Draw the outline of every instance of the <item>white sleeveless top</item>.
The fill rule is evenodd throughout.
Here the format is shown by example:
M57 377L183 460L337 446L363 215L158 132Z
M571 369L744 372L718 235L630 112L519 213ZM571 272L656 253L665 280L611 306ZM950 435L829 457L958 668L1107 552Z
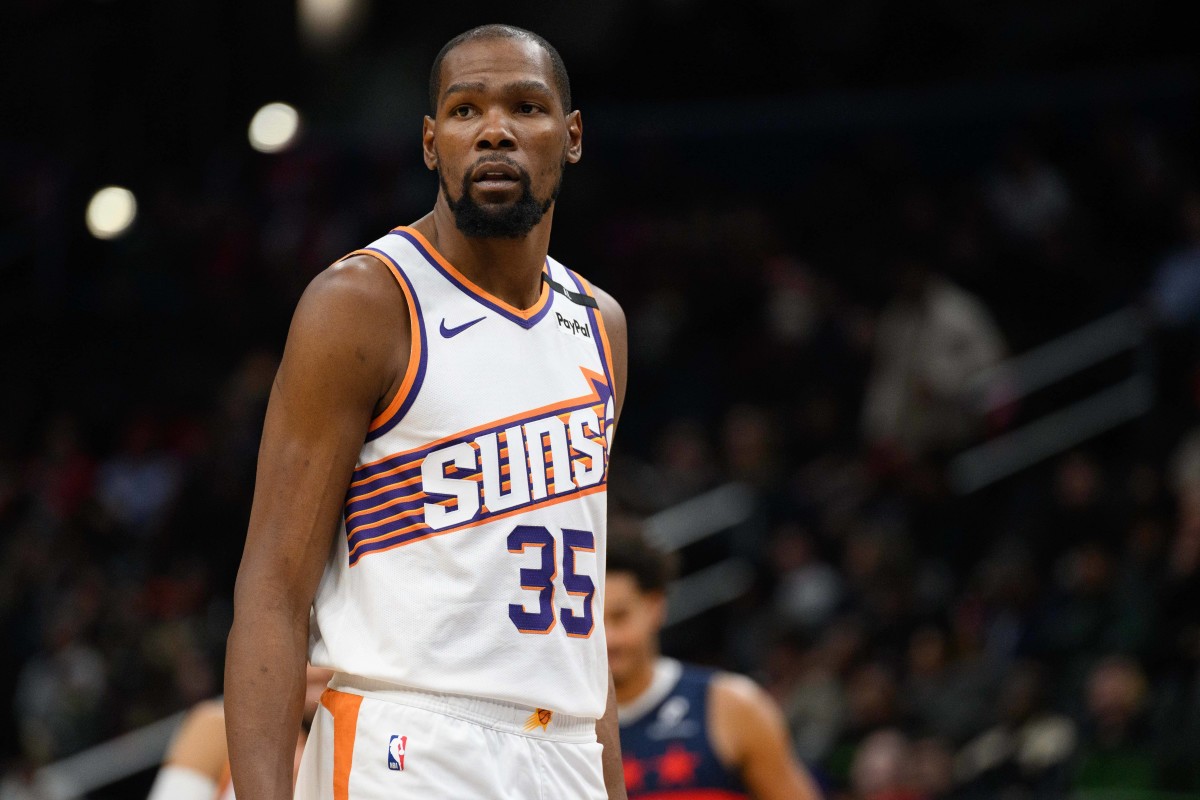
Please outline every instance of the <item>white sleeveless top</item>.
M368 254L388 265L409 304L413 346L401 389L388 409L371 423L348 490L340 527L315 598L311 616L309 657L313 665L415 689L484 697L573 715L600 718L607 701L607 658L603 627L607 465L614 417L610 347L588 283L550 258L536 305L521 311L484 292L449 264L416 230L401 226L354 255Z

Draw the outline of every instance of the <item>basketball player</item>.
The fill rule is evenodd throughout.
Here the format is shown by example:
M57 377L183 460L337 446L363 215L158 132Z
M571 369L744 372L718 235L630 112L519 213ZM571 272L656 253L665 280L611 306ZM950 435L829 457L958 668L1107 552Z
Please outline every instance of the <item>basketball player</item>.
M205 701L192 708L171 741L147 800L236 800L230 776L223 704L218 701ZM331 671L310 667L307 672L302 728L296 741L294 768L298 769L301 755L320 696L332 675Z
M607 463L626 375L626 325L618 304L546 254L564 166L581 158L582 116L572 108L566 71L555 49L535 33L491 24L452 39L435 59L431 76L431 110L423 125L423 158L440 182L432 213L351 254L316 277L298 304L266 415L253 507L236 590L226 669L226 709L233 780L241 798L281 800L292 796L292 733L299 724L305 657L336 672L321 700L297 778L297 799L394 798L625 798L603 625Z
M659 655L658 634L666 616L665 591L671 575L670 559L638 536L624 533L610 537L608 550L605 619L610 664L616 688L626 785L631 800L817 800L821 794L792 753L783 716L768 695L749 678L682 663Z

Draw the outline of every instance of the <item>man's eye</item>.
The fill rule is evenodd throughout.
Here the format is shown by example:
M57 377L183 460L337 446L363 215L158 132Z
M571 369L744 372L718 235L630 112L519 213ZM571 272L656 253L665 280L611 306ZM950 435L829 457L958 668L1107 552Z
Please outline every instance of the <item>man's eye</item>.
M528 114L535 113L541 109L533 103L523 103L518 106L519 113Z
M470 106L459 106L453 109L452 114L459 117L466 117L470 115L471 111Z

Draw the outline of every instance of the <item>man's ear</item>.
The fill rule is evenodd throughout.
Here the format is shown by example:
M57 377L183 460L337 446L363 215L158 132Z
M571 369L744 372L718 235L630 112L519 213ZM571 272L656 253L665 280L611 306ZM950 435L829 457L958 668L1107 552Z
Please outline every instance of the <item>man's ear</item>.
M653 590L644 594L645 602L650 606L650 612L655 621L655 627L658 631L666 624L667 612L666 592L663 590Z
M438 165L437 153L435 145L436 123L430 116L426 115L423 119L422 141L424 162L428 169L432 171L437 169Z
M567 123L568 143L566 160L570 163L576 163L581 159L582 153L582 122L580 110L576 110L569 113L566 118Z

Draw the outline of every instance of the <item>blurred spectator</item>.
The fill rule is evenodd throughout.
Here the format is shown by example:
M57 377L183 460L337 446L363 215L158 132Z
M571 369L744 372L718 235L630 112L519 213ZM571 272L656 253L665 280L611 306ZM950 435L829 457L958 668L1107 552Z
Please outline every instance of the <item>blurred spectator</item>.
M846 677L844 685L846 712L838 740L827 760L831 774L844 782L848 776L853 781L853 774L860 752L875 733L883 729L900 725L897 677L886 665L878 662L869 662L856 668Z
M21 722L20 734L26 753L37 763L43 764L81 749L95 739L100 732L98 716L105 700L107 670L105 660L97 649L80 638L79 621L73 610L64 606L46 634L45 652L25 663L14 688Z
M1082 727L1078 754L1075 761L1072 785L1076 790L1097 792L1115 790L1135 791L1159 788L1158 760L1155 755L1148 715L1148 686L1141 668L1132 660L1119 656L1110 656L1100 661L1089 674L1086 690L1086 718Z
M875 336L875 356L864 399L863 430L867 442L896 452L902 461L918 459L933 452L943 452L960 445L979 432L980 416L974 405L971 382L982 370L999 362L1005 351L1003 340L984 304L977 298L931 271L922 259L901 263L899 281L900 289L881 314Z
M1020 141L1010 145L1000 166L987 185L987 196L989 205L1001 230L1021 242L1033 241L1049 235L1065 218L1072 209L1071 194L1061 174L1051 165L1037 154L1028 142Z
M178 490L182 476L177 458L162 447L160 424L147 413L135 417L126 427L119 452L99 466L97 477L97 498L103 507L115 520L137 536L144 538L152 533L155 525L161 521Z
M826 765L845 723L847 712L843 682L851 663L863 646L861 628L851 620L843 619L834 622L812 646L803 647L789 641L779 642L772 651L767 664L767 685L784 709L798 753L807 764Z
M62 414L49 423L41 456L28 466L26 477L43 507L59 520L65 520L74 515L91 496L96 470L95 462L85 450L79 436L78 420L68 414Z
M1070 761L1075 751L1077 739L1076 726L1069 717L1055 713L1046 706L1046 687L1042 669L1037 664L1028 662L1017 665L1006 675L996 702L996 724L966 744L956 757L955 774L965 797L996 797L1019 787L1023 796L1033 798L1058 798L1066 788Z
M1177 328L1189 328L1195 330L1200 323L1200 192L1193 190L1185 194L1180 204L1179 215L1183 237L1182 244L1171 252L1156 269L1150 290L1150 303L1157 319L1164 325Z
M916 630L910 640L907 658L907 680L903 690L904 701L909 710L916 730L943 741L961 743L982 727L987 717L987 700L994 685L987 667L978 653L965 653L954 659L945 631L938 626L928 625Z
M1116 569L1112 555L1107 549L1095 543L1089 542L1074 547L1059 558L1055 566L1055 589L1041 613L1036 637L1039 648L1061 668L1068 686L1078 682L1091 662L1115 646L1117 609L1114 590Z
M851 769L852 797L858 800L922 800L930 796L919 792L912 779L912 748L910 742L899 730L885 729L876 732L865 738L855 754Z
M771 549L771 565L778 573L774 604L775 613L781 624L790 629L814 632L827 624L842 599L841 577L835 567L817 557L811 535L794 526L786 526L775 532Z
M909 751L910 761L908 767L910 785L917 796L930 800L952 797L955 791L955 780L953 767L954 755L952 747L943 740L935 737L919 738L912 743Z

